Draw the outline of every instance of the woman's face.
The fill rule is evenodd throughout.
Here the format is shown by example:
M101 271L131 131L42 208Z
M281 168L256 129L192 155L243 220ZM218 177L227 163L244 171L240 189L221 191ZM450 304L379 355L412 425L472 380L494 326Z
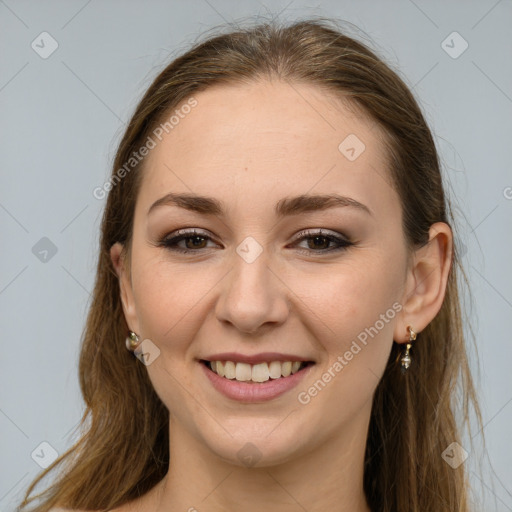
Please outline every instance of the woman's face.
M259 464L281 463L345 434L365 439L372 397L389 357L393 338L403 341L406 336L401 310L407 270L407 252L402 228L400 199L390 184L381 132L375 124L359 116L323 90L310 85L262 82L249 85L217 86L195 95L196 107L179 110L180 115L154 138L156 145L147 158L135 212L130 273L122 276L123 304L129 327L145 341L150 357L147 370L156 391L169 410L171 427L187 431L198 446L224 459L244 465L244 455L261 457ZM222 366L225 373L233 371L239 379L253 378L264 382L240 381L216 375L202 361L233 361ZM287 377L290 362L311 362L305 368ZM189 196L173 202L168 194ZM190 200L192 196L208 197L203 200Z

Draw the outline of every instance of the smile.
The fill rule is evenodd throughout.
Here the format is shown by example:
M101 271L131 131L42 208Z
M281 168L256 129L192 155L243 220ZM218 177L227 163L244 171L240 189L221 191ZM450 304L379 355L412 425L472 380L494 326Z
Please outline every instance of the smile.
M222 377L229 380L235 380L241 382L263 383L271 380L275 380L285 378L298 372L307 366L314 363L310 361L277 361L265 362L253 365L241 362L225 361L209 361L203 360L202 362L213 372Z

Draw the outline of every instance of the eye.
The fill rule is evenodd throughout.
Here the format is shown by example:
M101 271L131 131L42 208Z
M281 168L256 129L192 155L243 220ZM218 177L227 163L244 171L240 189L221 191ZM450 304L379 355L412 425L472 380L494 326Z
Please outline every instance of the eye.
M208 248L206 245L207 241L212 240L208 234L195 230L180 230L172 234L176 236L165 237L158 245L179 253L189 253ZM184 242L184 247L177 244Z
M301 252L312 253L321 253L333 252L343 250L354 244L345 237L331 232L326 232L323 230L308 230L299 233L297 242L300 242L305 240L309 249L303 250L301 248ZM332 244L335 244L334 247L328 247Z
M306 230L299 233L298 237L295 243L299 242L306 241L307 245L307 249L300 249L300 252L309 253L319 253L321 254L343 250L354 244L345 237L331 232L327 232L323 230ZM161 240L158 245L172 251L186 254L210 248L206 244L213 239L206 233L194 229L192 230L179 230ZM334 243L334 247L330 246Z

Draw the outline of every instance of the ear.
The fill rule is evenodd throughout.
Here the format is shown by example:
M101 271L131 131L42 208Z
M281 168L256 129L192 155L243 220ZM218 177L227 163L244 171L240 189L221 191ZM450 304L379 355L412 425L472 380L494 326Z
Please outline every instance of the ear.
M124 315L129 329L139 334L139 327L133 295L130 273L129 264L126 260L126 254L123 250L123 246L121 243L117 242L110 248L110 256L115 270L119 278L120 294Z
M429 239L428 243L414 252L411 259L410 267L407 272L406 282L402 304L403 308L395 327L394 340L398 343L405 343L410 339L407 329L409 325L417 333L422 331L434 318L441 308L445 295L448 278L452 263L453 245L453 235L451 229L445 222L433 223L429 231Z

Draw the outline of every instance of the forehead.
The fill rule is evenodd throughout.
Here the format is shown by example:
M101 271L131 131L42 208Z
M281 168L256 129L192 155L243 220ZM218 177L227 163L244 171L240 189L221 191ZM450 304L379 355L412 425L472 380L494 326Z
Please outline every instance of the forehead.
M313 189L317 193L337 192L354 195L367 201L383 200L396 201L396 194L390 186L385 160L386 153L382 131L374 122L333 93L314 85L264 81L247 84L214 86L195 95L196 106L190 109L175 108L173 122L155 141L157 146L147 156L139 199L148 208L150 203L169 191L189 192L218 197L228 203L238 202L242 206L249 207L248 199L260 202L273 197L277 200L288 194L304 194Z

